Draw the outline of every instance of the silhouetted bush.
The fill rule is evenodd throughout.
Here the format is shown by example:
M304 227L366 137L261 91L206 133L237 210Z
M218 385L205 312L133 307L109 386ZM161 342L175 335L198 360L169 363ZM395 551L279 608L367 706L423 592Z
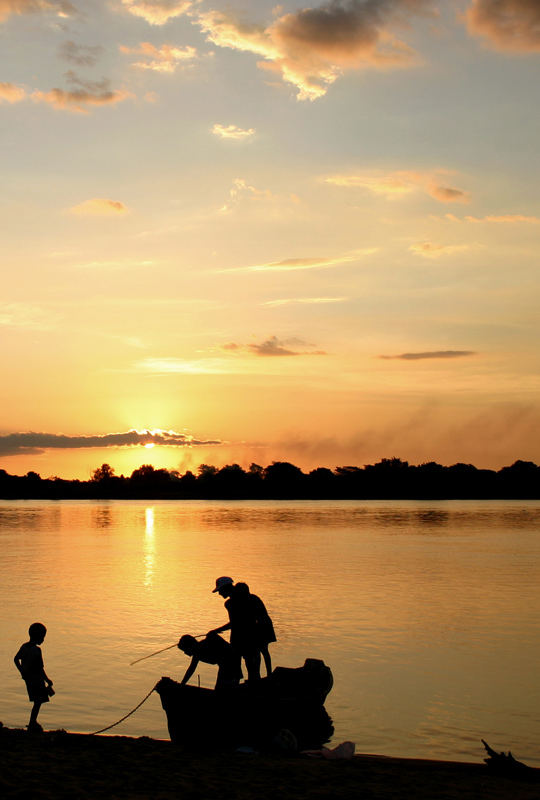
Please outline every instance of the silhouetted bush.
M137 498L160 499L459 499L540 499L540 467L533 463L520 460L498 471L479 469L470 464L458 463L447 467L434 462L413 465L394 457L361 467L356 466L318 467L307 474L294 464L276 461L266 467L252 463L247 471L236 463L219 468L202 463L196 475L189 470L184 474L146 464L133 471L129 477L115 475L114 469L105 463L94 470L89 481L67 480L56 477L44 479L31 470L24 476L12 475L0 468L0 497L5 499L24 498L47 499L96 499L105 498L130 499Z

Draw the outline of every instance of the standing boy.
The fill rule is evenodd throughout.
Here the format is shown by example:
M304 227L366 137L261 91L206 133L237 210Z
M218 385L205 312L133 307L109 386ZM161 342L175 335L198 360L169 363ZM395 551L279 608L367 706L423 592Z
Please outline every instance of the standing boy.
M46 633L46 627L40 622L29 625L29 641L22 645L14 658L14 662L22 677L25 681L30 702L33 702L28 728L28 732L39 732L43 730L41 726L36 720L42 703L49 701L49 697L55 693L52 687L53 683L45 673L42 654L39 645L43 643Z

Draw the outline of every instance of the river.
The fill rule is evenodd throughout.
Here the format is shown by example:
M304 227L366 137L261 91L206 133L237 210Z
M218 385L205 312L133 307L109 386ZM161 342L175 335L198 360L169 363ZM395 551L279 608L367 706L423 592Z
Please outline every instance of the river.
M263 599L274 622L278 641L270 646L274 665L300 666L307 657L321 658L332 668L335 684L325 706L335 722L334 742L354 740L358 752L477 761L483 757L481 737L497 749L508 749L531 765L540 766L540 501L0 501L0 601L2 609L1 655L3 686L0 720L9 727L25 726L30 709L24 686L11 660L33 621L42 621L49 629L42 648L46 668L57 694L39 713L44 728L88 732L110 725L136 705L163 674L179 679L190 661L176 647L131 667L129 662L175 642L183 633L200 634L227 621L222 599L211 591L220 574L244 581ZM110 733L167 738L166 720L156 693L133 715ZM201 664L198 673L201 686L213 686L216 668Z

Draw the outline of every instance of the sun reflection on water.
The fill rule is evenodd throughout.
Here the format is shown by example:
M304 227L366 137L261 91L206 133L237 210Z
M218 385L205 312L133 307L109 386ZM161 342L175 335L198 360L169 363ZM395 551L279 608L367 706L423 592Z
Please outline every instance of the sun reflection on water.
M155 522L154 509L152 506L145 509L145 528L144 551L144 566L145 570L144 581L144 586L148 588L153 586L154 579L155 557L155 530L154 526Z

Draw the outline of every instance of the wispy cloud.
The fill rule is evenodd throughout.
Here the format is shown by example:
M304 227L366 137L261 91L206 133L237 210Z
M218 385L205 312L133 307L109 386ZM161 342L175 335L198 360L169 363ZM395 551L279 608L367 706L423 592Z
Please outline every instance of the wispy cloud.
M480 218L472 216L466 216L464 221L472 223L485 223L508 224L520 223L533 224L540 224L540 217L521 215L513 215L509 214L507 215L490 215Z
M111 105L115 105L133 96L130 92L122 90L109 90L95 91L83 89L66 90L55 88L47 92L36 90L31 95L32 100L50 105L57 110L65 110L77 113L89 113L89 107L97 107Z
M196 48L189 46L181 48L166 44L161 45L159 48L148 42L141 42L138 46L132 48L121 45L119 49L123 54L131 54L142 56L144 59L135 61L130 65L135 68L154 71L164 73L174 73L179 66L188 64L198 58L198 54Z
M327 268L331 268L341 264L353 262L361 258L377 252L377 248L363 248L339 255L326 257L314 257L290 258L279 261L222 270L219 272L282 272L304 270Z
M95 46L79 45L72 41L68 40L59 45L58 52L59 57L68 62L78 66L83 66L87 67L94 66L104 51L102 46Z
M473 351L465 350L445 350L441 351L435 351L413 352L404 353L396 355L380 355L379 358L387 360L401 360L412 361L428 359L453 359L471 356L477 354Z
M122 0L122 4L128 12L143 19L150 24L156 26L160 26L166 24L170 20L185 14L191 9L194 4L194 0Z
M370 68L385 69L393 67L408 67L419 62L415 52L403 41L396 38L391 28L397 17L425 12L430 5L428 0L328 0L316 8L306 8L290 13L282 14L267 26L240 22L231 15L214 10L195 15L194 22L207 34L207 39L218 46L251 53L263 57L258 67L278 73L284 81L294 86L299 100L315 100L323 96L334 81L346 71ZM276 13L281 14L281 6Z
M409 250L416 255L428 258L437 258L441 256L449 255L470 250L470 245L443 245L428 241L414 244L409 247Z
M468 30L472 35L483 37L494 49L519 53L534 52L540 52L540 3L536 0L472 0L472 4L466 12L466 19Z
M112 260L94 261L86 262L75 265L78 269L93 269L122 270L136 268L146 268L155 266L156 262L152 260L145 260L141 261L125 259L126 260Z
M329 304L345 302L348 298L344 297L317 297L315 298L286 298L273 300L262 303L263 306L275 307L293 304L299 304L314 305Z
M223 359L211 358L207 358L195 360L183 359L172 357L154 357L141 360L135 364L136 371L163 375L182 374L228 374L230 371Z
M16 303L6 303L0 304L0 326L19 328L25 328L33 330L47 330L53 327L50 315L41 308L31 304L14 302Z
M7 82L0 82L0 102L7 102L11 104L19 102L25 99L26 95L26 92L23 88Z
M12 14L20 15L50 12L64 18L78 15L76 7L71 3L66 0L0 0L0 22L4 21Z
M257 356L283 356L328 355L325 351L314 349L314 345L296 337L285 339L280 339L276 336L272 336L267 339L257 343L240 344L235 342L230 342L223 345L221 349L231 352L247 352Z
M432 171L424 172L403 170L391 172L371 171L360 173L340 174L324 178L325 183L348 188L360 188L365 189L377 195L381 195L389 199L399 198L416 191L422 191L441 203L467 203L471 200L469 193L463 190L445 185L442 181L452 172L445 169L437 169Z
M261 189L249 184L242 178L235 178L229 191L229 198L219 210L219 214L229 214L240 208L247 208L253 210L261 206L265 215L271 213L275 216L282 216L289 213L291 208L299 204L299 199L295 194L285 195L277 195L267 189Z
M82 216L114 216L125 215L128 211L127 207L121 202L106 198L91 198L69 209L70 214Z
M37 454L49 449L67 449L129 447L143 446L150 444L172 447L189 447L203 445L221 445L221 440L210 440L198 439L188 434L156 429L152 430L131 430L127 432L76 436L71 435L29 432L0 435L0 455L5 456L25 454Z
M282 340L275 336L272 336L267 339L259 343L250 343L245 347L257 356L284 356L327 355L324 351L313 349L314 345L307 343L300 339L294 338Z
M244 129L232 124L226 126L216 123L212 128L212 133L217 136L224 139L243 140L250 139L255 133L255 128Z

